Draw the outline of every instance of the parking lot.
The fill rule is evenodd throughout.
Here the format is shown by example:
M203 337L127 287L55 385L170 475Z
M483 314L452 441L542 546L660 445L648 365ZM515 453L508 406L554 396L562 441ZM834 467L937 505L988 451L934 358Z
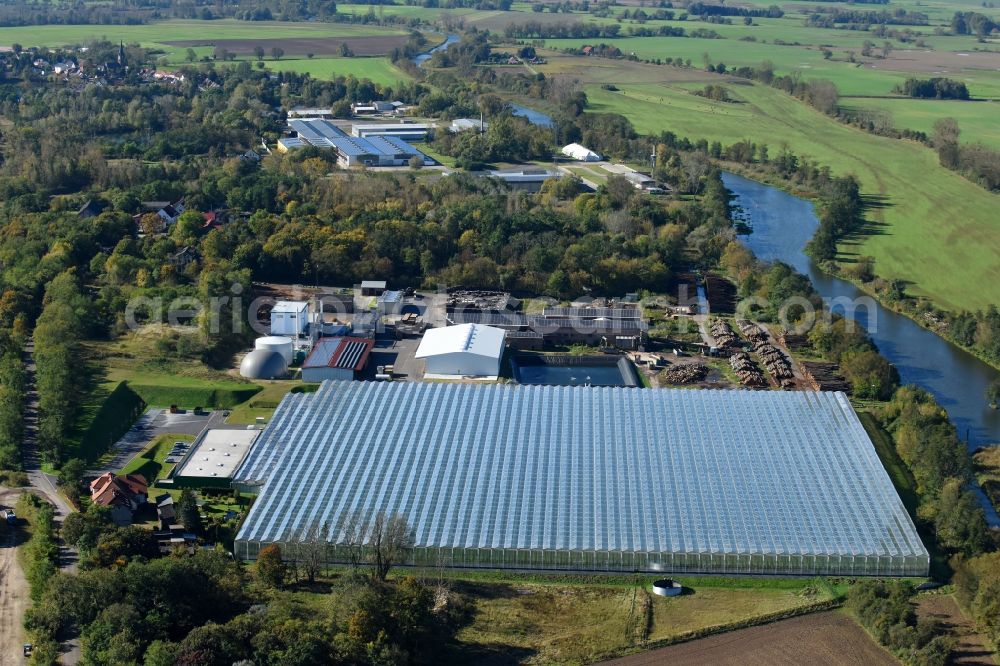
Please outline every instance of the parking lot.
M95 475L120 469L130 460L159 436L165 434L179 434L197 436L206 428L226 427L222 410L197 414L191 411L185 411L173 414L165 409L149 409L115 445L113 460L90 472Z

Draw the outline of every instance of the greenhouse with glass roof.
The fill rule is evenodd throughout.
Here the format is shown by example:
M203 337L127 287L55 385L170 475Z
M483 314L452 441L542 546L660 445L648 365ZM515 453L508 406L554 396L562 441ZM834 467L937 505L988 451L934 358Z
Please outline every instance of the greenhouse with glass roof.
M342 526L349 515L369 519L379 512L404 515L413 533L409 565L557 570L827 575L923 576L928 572L929 556L849 401L842 393L692 390L329 381L313 394L288 394L236 474L239 487L259 494L236 538L236 556L251 561L266 544L292 545L307 532L322 534L330 564L350 561L355 549Z

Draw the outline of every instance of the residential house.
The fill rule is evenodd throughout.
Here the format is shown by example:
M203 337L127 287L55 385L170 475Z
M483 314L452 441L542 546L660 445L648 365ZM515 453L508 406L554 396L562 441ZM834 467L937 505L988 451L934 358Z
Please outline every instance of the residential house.
M107 472L94 479L90 484L91 500L95 505L110 507L112 520L116 525L123 526L131 523L134 512L146 503L148 495L148 482L142 474L126 474L118 476L111 472Z

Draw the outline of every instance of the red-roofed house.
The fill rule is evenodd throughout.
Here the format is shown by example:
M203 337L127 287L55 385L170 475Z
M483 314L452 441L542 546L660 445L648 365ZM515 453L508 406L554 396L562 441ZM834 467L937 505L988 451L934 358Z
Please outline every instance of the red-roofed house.
M128 474L117 476L111 472L107 472L90 482L91 499L94 504L110 507L112 520L119 525L127 525L131 523L133 513L142 505L146 503L148 495L148 484L144 476L140 474Z

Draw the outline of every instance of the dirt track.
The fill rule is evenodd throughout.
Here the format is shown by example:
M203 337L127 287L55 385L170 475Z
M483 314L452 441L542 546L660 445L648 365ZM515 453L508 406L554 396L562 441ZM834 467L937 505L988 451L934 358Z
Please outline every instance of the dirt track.
M25 641L21 621L30 601L28 583L17 561L15 546L20 532L5 525L0 527L0 666L4 666L23 663L21 647ZM6 507L13 507L22 491L0 489L0 504Z
M710 666L721 665L744 666L773 666L809 664L813 666L898 666L897 660L874 642L860 627L844 614L836 611L814 614L722 634L616 660L605 662L605 666Z

